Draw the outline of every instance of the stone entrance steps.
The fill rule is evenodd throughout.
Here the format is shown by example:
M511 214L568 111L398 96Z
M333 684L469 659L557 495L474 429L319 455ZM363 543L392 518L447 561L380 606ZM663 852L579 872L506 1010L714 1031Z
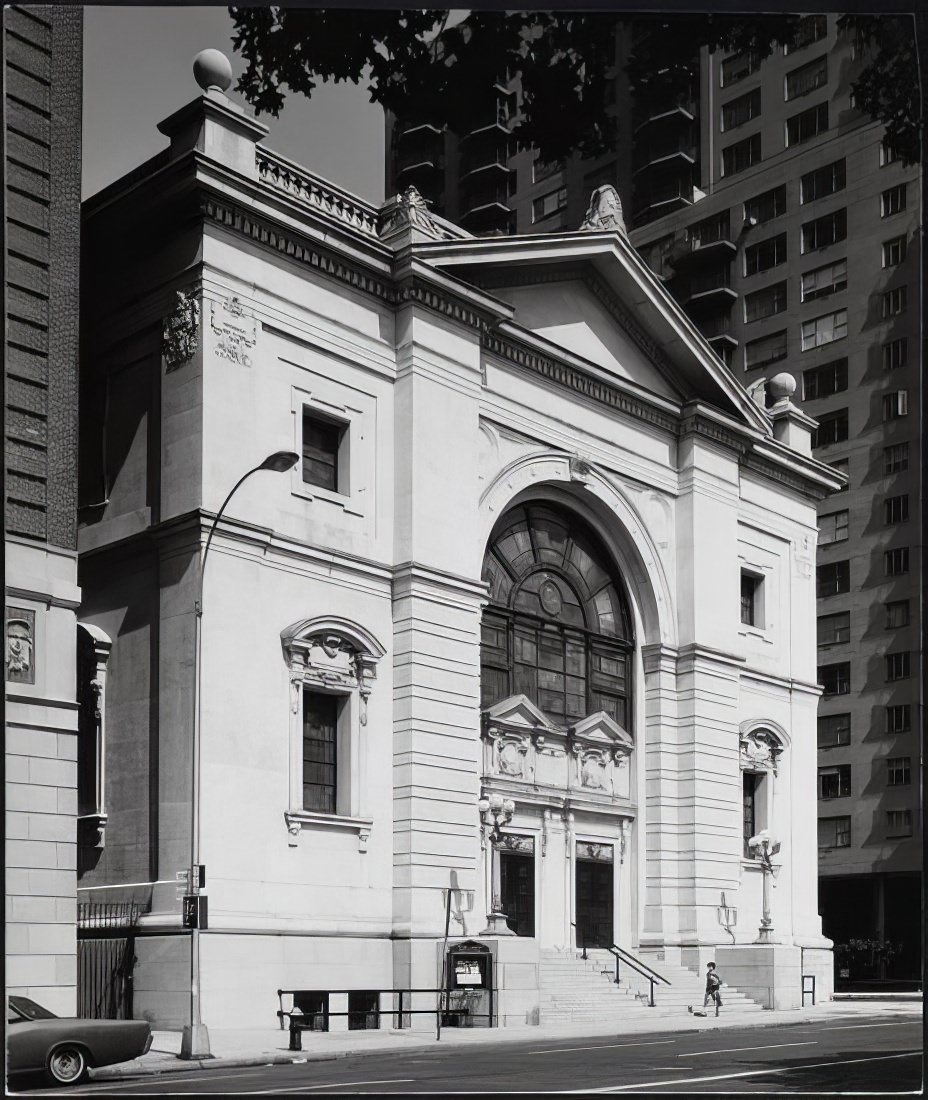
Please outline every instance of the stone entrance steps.
M587 960L582 959L580 951L543 949L540 958L540 1017L543 1024L595 1022L610 1018L677 1016L687 1013L687 1006L701 1009L705 986L704 978L684 967L642 956L642 960L668 980L671 986L655 983L655 1007L649 1007L649 982L626 964L620 965L620 983L615 984L615 957L606 950L589 950ZM723 1012L730 1013L760 1012L763 1008L738 991L723 984L722 990Z

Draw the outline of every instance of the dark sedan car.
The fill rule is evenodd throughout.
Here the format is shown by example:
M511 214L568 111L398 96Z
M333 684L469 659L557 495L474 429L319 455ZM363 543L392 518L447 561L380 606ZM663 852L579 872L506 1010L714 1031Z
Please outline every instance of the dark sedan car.
M59 1084L76 1084L85 1077L88 1068L127 1061L147 1053L152 1043L151 1027L146 1021L136 1021L60 1018L30 999L11 995L8 999L7 1024L7 1067L10 1075L44 1071L52 1082Z

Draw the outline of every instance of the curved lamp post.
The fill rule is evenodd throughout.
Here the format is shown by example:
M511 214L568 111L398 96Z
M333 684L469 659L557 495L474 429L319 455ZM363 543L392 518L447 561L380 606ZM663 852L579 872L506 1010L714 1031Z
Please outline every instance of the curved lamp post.
M515 808L514 801L495 792L481 797L477 804L485 834L490 842L492 867L491 910L487 917L487 927L480 935L506 936L515 935L508 926L506 916L501 910L501 862L499 848L502 835L502 829L512 818Z
M293 468L299 460L299 454L287 451L276 451L240 478L226 497L211 524L203 552L199 559L197 594L195 606L195 654L193 698L191 864L188 879L188 890L196 899L201 887L198 868L200 860L200 758L201 686L203 582L207 557L215 531L226 508L235 493L247 478L260 471L285 472ZM210 1047L208 1029L201 1019L200 984L199 902L195 900L197 919L191 930L190 1013L190 1023L184 1026L180 1056L186 1059L210 1057Z
M772 856L779 852L781 844L766 828L748 841L749 848L757 855L763 871L763 884L762 917L756 944L769 944L774 942L772 935L774 930L771 916L770 891L771 884L778 874L781 866L772 864Z

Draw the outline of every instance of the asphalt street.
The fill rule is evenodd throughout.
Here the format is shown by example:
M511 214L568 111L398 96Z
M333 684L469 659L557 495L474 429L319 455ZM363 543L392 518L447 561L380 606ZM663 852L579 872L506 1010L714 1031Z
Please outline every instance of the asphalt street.
M272 1095L382 1093L528 1092L629 1093L693 1092L702 1093L912 1093L922 1089L922 1021L911 1016L883 1017L876 1020L833 1018L816 1023L681 1033L664 1033L583 1040L470 1045L401 1052L374 1052L300 1064L201 1070L142 1078L115 1080L68 1089L70 1095L148 1095L196 1093Z

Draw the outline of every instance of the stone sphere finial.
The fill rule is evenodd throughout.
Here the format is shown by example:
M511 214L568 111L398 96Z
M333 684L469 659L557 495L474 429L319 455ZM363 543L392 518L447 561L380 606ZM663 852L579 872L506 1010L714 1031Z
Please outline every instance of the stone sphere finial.
M193 63L193 73L198 84L205 92L214 89L224 93L230 86L232 82L232 69L228 58L220 50L210 48L200 51L196 56Z
M770 379L767 385L767 391L770 396L776 400L791 398L796 391L797 385L795 378L789 373L784 372L776 375Z

